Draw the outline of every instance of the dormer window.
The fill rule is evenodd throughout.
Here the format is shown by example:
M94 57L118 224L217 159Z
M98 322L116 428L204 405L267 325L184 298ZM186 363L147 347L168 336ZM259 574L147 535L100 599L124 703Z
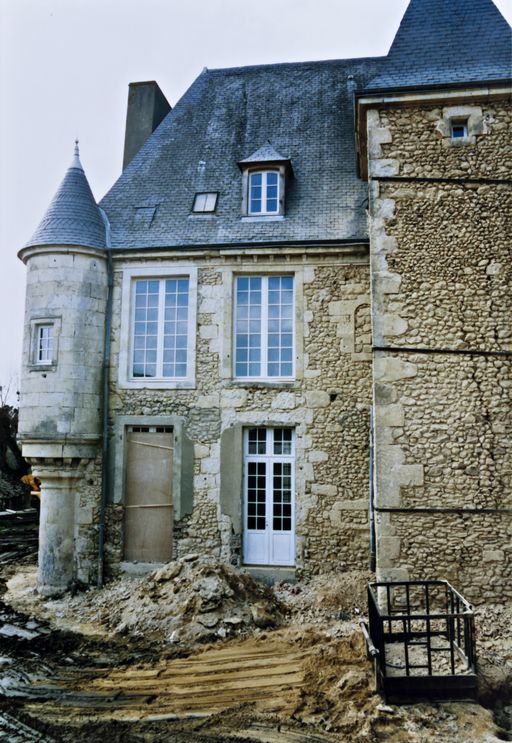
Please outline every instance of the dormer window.
M258 171L250 173L249 178L249 215L271 215L279 213L279 173L276 169L266 171Z
M285 214L285 190L289 180L294 177L290 159L279 154L269 142L249 157L237 163L242 171L242 219L253 220L282 219Z

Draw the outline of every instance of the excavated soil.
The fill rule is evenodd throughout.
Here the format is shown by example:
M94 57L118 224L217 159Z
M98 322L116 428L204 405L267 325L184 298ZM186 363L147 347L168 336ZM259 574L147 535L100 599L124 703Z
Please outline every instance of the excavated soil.
M5 665L0 727L15 720L45 736L40 741L164 741L201 743L227 741L271 743L313 743L321 741L361 743L487 743L512 739L508 732L511 670L510 611L504 607L481 607L476 617L484 668L488 668L488 702L501 699L497 727L490 712L477 704L418 704L411 706L386 705L374 690L373 669L367 658L358 622L365 610L367 574L361 573L323 577L296 584L279 584L272 591L244 573L214 561L190 555L142 578L122 578L103 588L47 600L34 593L35 577L33 566L18 571L8 582L7 603L19 612L3 622L23 631L14 640L17 651Z

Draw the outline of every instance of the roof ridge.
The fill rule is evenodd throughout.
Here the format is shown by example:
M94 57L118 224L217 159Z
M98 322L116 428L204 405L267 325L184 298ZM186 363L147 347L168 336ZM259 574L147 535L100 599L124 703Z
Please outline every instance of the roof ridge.
M282 62L237 66L222 68L203 68L206 74L218 76L233 74L239 74L245 72L249 73L259 70L267 70L271 71L280 68L318 66L341 65L352 63L359 63L383 61L387 58L384 54L379 56L372 56L319 60L314 60L291 62Z

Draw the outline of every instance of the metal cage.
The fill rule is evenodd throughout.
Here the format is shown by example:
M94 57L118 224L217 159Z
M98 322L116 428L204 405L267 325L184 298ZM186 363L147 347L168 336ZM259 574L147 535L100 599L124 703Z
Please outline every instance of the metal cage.
M367 643L368 657L374 660L377 691L389 702L405 702L423 698L441 700L468 700L476 698L477 690L474 615L472 606L447 581L441 580L423 581L372 582L368 584L368 626L361 622Z

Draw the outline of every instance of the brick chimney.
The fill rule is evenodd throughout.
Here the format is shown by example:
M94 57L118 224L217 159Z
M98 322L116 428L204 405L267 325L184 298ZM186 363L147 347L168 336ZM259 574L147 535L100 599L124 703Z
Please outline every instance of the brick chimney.
M155 81L129 83L129 87L123 163L123 171L145 142L171 109L170 105L158 85Z

